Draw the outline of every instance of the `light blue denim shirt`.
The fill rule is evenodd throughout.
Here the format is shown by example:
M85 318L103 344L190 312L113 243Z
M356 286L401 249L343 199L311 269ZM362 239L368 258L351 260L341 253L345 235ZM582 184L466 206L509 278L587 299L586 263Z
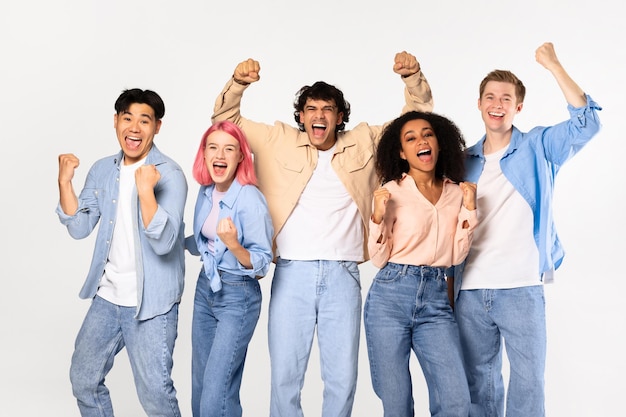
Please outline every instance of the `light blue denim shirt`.
M220 270L236 275L247 276L254 278L264 276L268 272L273 257L272 246L273 227L265 198L256 186L250 185L243 186L235 179L219 204L220 210L217 221L227 217L231 218L236 227L240 244L249 251L252 268L248 269L241 265L236 258L218 237L214 243L214 254L208 248L207 238L202 235L201 229L213 206L213 193L214 185L200 187L195 208L193 228L194 234L186 239L186 246L191 254L200 255L202 260L204 273L210 281L212 290L217 293L221 288Z
M509 146L499 162L505 176L531 207L534 225L534 237L539 253L538 277L541 278L545 272L559 268L564 256L564 250L556 232L553 215L553 195L555 178L562 165L586 145L599 130L601 125L597 113L602 108L587 95L587 102L585 106L578 108L568 105L570 119L551 127L535 127L527 133L521 132L514 126ZM482 173L485 161L483 150L485 135L481 140L466 150L466 181L477 183ZM455 281L455 295L460 288L464 263L446 274L454 273Z
M145 320L168 312L174 304L179 302L183 292L185 268L184 259L184 226L183 217L187 194L187 184L183 171L177 163L163 154L153 145L146 159L146 164L155 164L161 176L154 189L158 205L157 211L147 228L143 226L137 198L133 199L132 211L136 214L133 219L135 226L135 252L137 264L137 320ZM92 261L88 275L80 293L81 298L93 298L96 293L107 262L116 219L119 188L120 166L123 154L119 153L99 160L91 167L78 200L78 210L72 217L65 214L58 204L56 211L62 224L66 226L71 236L76 239L88 237L100 221Z

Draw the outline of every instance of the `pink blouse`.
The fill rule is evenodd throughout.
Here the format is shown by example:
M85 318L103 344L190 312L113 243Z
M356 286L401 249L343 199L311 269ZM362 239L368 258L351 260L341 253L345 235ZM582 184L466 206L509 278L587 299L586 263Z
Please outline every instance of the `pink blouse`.
M399 182L391 181L384 185L391 195L387 205L385 214L380 224L375 224L370 218L368 247L373 265L381 269L387 262L420 266L447 267L461 263L468 254L474 230L478 223L476 210L469 211L462 204L463 195L459 186L448 180L444 181L442 193L435 206L421 194L412 178L406 175ZM469 225L468 229L462 227L466 220Z

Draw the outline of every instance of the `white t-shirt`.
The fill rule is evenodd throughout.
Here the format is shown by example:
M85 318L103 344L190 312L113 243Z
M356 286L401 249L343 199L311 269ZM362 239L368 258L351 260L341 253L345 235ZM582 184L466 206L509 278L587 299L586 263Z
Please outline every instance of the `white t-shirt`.
M201 229L202 235L207 238L207 242L210 253L215 253L215 241L217 237L217 227L220 209L219 202L223 199L227 192L221 192L217 191L217 188L213 188L212 197L212 208L209 214L205 220Z
M468 256L463 274L462 289L480 289L484 288L497 289L514 288L541 284L539 273L539 254L533 234L533 215L530 206L507 179L501 170L500 161L507 148L485 156L485 165L477 184L477 206L479 223L474 233L471 251Z
M285 259L298 260L338 260L363 262L363 250L364 234L362 221L356 204L337 175L331 164L334 153L335 146L327 151L318 151L318 162L312 176L299 199L297 204L276 239L278 255Z
M135 248L134 227L138 227L133 222L132 203L133 193L135 189L135 172L138 167L144 164L145 159L131 165L124 165L123 160L120 166L119 191L116 219L108 260L97 292L99 296L112 303L120 306L133 307L137 305L137 281Z

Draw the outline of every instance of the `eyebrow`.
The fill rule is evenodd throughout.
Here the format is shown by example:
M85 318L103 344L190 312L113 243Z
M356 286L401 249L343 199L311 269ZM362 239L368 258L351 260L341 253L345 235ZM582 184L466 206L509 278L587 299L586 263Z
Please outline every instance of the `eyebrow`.
M404 133L403 137L408 135L409 134L413 134L418 133L417 131L412 129L413 130L409 130ZM434 129L430 127L424 127L419 131L422 132L426 131L430 131L434 132Z
M140 112L139 117L145 117L151 120L154 118L149 114L145 113L141 113ZM122 112L123 115L127 114L133 116L135 115L128 110L126 110Z

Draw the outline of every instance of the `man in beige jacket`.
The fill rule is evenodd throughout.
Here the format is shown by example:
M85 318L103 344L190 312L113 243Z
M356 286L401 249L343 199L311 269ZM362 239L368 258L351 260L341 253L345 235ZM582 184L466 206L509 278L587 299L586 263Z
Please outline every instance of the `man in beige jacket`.
M351 130L344 130L350 114L350 106L339 89L322 81L303 87L296 95L294 115L298 128L281 122L271 125L250 121L240 115L240 99L248 85L259 80L260 65L256 60L249 59L238 64L233 75L216 100L212 121L230 120L239 125L246 134L254 154L259 186L267 200L274 227L275 269L270 300L268 333L271 364L271 416L303 416L300 397L315 330L319 341L322 378L325 384L322 417L342 417L351 415L357 379L357 365L362 301L358 264L369 259L367 248L367 227L371 213L372 195L378 184L374 168L374 152L383 127L361 123ZM415 57L406 51L395 55L393 71L402 76L405 86L405 105L402 112L411 110L432 111L433 103L430 88Z

